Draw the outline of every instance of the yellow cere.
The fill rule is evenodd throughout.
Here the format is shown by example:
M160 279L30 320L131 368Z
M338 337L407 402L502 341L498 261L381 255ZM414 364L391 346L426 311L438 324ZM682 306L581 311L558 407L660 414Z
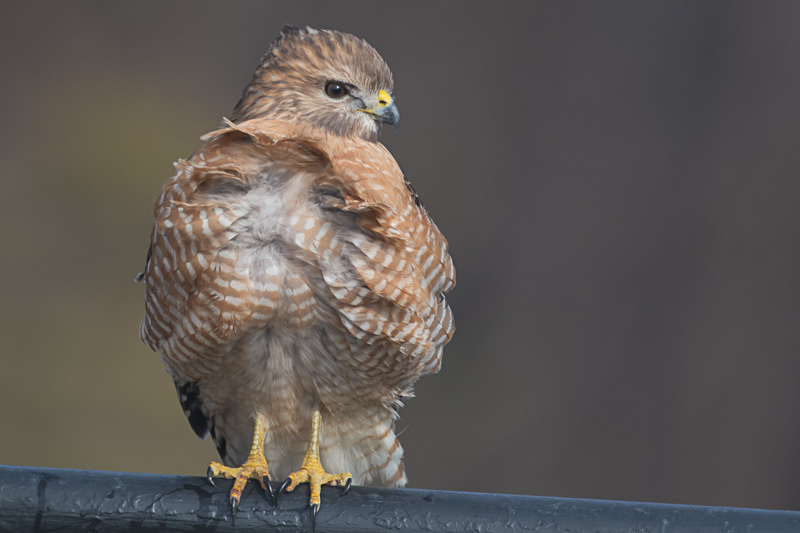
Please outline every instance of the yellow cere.
M390 95L384 90L379 90L378 97L379 107L386 107L392 104L392 99Z

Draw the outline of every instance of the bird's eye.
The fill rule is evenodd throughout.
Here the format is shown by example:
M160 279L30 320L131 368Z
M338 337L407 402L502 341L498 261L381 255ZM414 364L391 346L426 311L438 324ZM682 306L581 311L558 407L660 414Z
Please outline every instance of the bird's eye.
M325 87L325 91L328 96L335 99L340 99L350 93L346 85L336 82L328 82Z

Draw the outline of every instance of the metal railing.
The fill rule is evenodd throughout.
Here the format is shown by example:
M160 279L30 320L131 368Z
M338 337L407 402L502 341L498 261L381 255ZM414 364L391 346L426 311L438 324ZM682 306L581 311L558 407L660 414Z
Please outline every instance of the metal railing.
M304 487L280 496L275 507L255 482L247 485L234 525L231 521L227 494L231 481L220 480L216 489L201 477L0 466L0 532L79 531L113 532L120 531L279 532L298 531L335 532L403 531L412 532L482 532L491 533L524 531L629 533L634 532L665 533L691 532L714 533L800 532L800 512L678 505L404 489L353 487L346 496L337 488L323 487L323 504L313 525L308 505L308 489Z

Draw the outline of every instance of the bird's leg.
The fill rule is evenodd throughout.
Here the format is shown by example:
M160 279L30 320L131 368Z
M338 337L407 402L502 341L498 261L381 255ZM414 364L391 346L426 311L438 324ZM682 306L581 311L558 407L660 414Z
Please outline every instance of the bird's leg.
M213 486L213 476L235 480L230 493L230 500L233 514L235 515L241 498L241 493L249 479L255 479L259 481L263 489L269 493L270 497L274 502L273 490L269 484L271 478L268 471L268 467L264 453L264 446L265 430L264 425L260 418L256 417L254 431L250 453L241 467L229 467L217 462L212 462L209 466L207 474L209 481Z
M310 503L312 513L315 517L321 505L321 486L325 484L344 487L344 493L348 491L352 482L352 475L348 472L337 474L328 474L321 465L319 453L320 438L321 414L319 410L315 410L312 417L312 427L307 452L299 470L289 475L281 488L281 492L286 491L290 492L303 483L309 483L311 492Z

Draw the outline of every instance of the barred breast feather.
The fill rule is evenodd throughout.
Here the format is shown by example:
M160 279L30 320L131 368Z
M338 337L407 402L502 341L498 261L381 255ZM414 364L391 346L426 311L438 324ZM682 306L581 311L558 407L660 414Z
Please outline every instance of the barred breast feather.
M333 469L353 470L355 484L404 485L402 450L394 435L395 410L419 376L439 370L443 348L453 334L453 317L444 295L455 286L455 273L446 242L388 151L381 144L280 121L253 119L207 134L205 145L188 160L177 161L175 175L167 182L154 207L155 224L146 272L146 311L140 335L153 350L159 351L174 380L193 428L202 436L210 432L226 464L241 464L249 449L255 416L267 425L266 455L272 472L281 477L296 467L304 455L312 409L323 409L322 462Z

